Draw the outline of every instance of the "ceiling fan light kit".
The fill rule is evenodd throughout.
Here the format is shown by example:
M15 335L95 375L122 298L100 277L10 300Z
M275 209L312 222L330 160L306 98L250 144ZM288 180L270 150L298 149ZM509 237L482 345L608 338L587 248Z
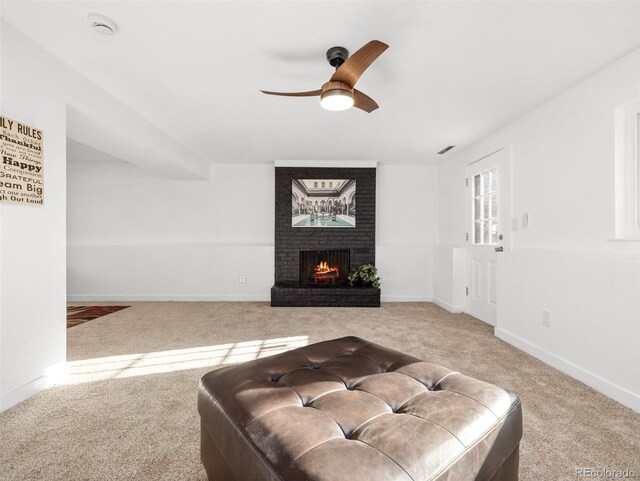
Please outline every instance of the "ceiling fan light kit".
M336 111L346 110L354 106L369 113L378 108L378 104L365 94L355 89L355 84L364 72L389 46L377 40L372 40L351 56L344 47L331 47L326 54L327 60L336 70L332 77L318 90L302 92L286 92L260 91L268 95L299 97L319 96L321 106L327 110Z
M324 109L332 111L342 111L351 108L354 104L353 93L349 91L340 89L335 89L331 90L328 90L322 93L320 103Z
M332 111L342 111L351 108L354 104L354 97L353 90L346 84L342 82L332 81L323 84L320 103L324 109Z

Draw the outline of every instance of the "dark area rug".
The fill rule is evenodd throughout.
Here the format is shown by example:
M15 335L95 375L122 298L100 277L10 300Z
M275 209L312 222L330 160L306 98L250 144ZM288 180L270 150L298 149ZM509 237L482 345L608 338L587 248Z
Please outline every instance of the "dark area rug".
M130 307L131 306L67 306L67 328L73 327L86 322Z

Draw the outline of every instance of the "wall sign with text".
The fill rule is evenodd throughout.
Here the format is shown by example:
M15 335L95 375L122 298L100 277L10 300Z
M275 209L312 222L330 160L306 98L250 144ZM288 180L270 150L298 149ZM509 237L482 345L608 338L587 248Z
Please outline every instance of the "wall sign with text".
M14 203L28 205L42 205L44 197L43 154L43 138L42 131L33 127L0 115L0 202Z

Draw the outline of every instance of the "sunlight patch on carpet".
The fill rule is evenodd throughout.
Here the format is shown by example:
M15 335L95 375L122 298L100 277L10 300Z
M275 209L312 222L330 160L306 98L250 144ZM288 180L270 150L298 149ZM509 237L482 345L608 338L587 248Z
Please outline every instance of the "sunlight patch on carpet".
M232 343L156 352L113 356L68 362L69 373L67 384L74 384L178 371L198 368L219 366L240 363L281 353L289 350L308 345L309 341L308 336L296 336L290 337L247 341Z

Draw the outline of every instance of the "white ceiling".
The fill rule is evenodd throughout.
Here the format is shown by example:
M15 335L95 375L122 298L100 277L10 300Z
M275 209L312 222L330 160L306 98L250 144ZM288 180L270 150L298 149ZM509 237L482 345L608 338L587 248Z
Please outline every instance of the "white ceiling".
M83 143L78 142L71 138L67 138L66 147L67 157L70 162L86 162L121 163L125 162L123 160L89 146Z
M435 154L445 146L456 145L453 154L523 114L640 45L640 1L528 2L405 2L393 1L343 2L205 1L195 2L56 2L1 2L3 18L137 112L211 162L261 163L281 159L375 159L385 163L438 163L448 157ZM371 39L380 39L391 46L362 77L357 87L375 99L381 108L370 114L354 109L342 113L322 110L317 98L281 98L262 95L258 89L290 91L318 89L333 73L324 56L327 48L340 44L353 52ZM120 28L112 38L91 32L85 17L92 11L110 16Z

